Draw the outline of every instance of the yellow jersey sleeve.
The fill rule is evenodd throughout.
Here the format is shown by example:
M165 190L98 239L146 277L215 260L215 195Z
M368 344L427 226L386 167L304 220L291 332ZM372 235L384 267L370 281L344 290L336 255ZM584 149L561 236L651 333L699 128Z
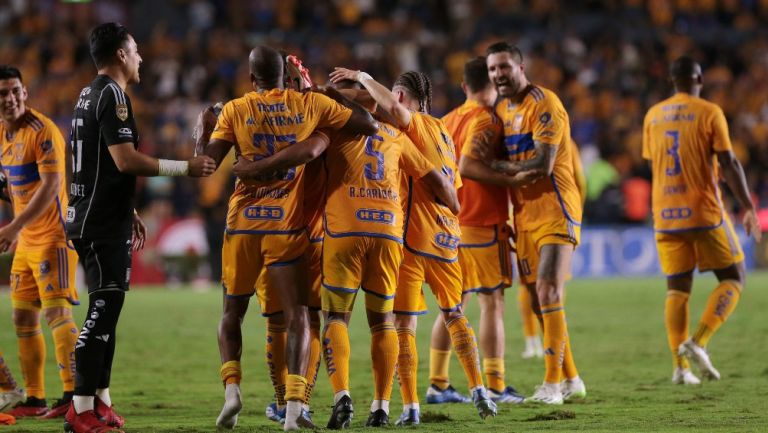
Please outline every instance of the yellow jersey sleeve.
M64 174L65 170L65 145L63 136L56 125L51 122L46 120L44 123L44 128L39 132L35 142L34 152L38 170L40 172L54 173L56 172Z
M225 104L219 116L214 130L211 136L211 140L216 139L236 143L236 136L234 127L235 113L233 100Z
M654 109L651 109L646 115L644 119L643 125L642 144L642 158L648 160L652 160L651 149L651 136L650 123L652 118L653 118L652 114Z
M532 132L532 139L552 146L557 146L564 142L565 134L569 127L567 115L561 104L554 97L547 97L533 107Z
M500 157L502 155L501 140L502 128L501 123L497 117L487 110L482 110L472 117L468 126L464 139L464 143L461 143L461 155L477 159L475 155L476 148L486 142L497 143L498 151Z
M411 140L404 136L401 136L401 151L400 166L404 172L418 180L435 168L415 147Z
M307 112L307 117L319 119L317 126L319 128L329 128L334 130L338 130L345 126L352 114L352 110L344 106L323 94L315 92L308 92L304 94L307 101L305 105Z
M727 122L722 110L718 107L715 106L712 112L711 124L712 132L712 144L714 152L729 151L733 149L729 134Z

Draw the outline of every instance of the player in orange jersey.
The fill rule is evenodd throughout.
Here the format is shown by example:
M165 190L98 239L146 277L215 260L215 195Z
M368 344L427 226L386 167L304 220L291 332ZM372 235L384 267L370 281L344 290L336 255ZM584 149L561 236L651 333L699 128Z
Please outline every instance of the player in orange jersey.
M524 399L514 388L505 384L504 348L505 344L504 319L504 290L512 284L512 260L509 241L510 231L506 223L509 216L507 187L516 185L511 177L491 171L473 156L475 143L490 143L501 154L503 147L501 141L501 123L491 109L498 95L489 79L485 57L477 57L465 63L462 88L467 96L465 103L442 118L453 138L459 158L458 167L464 182L458 193L462 209L459 215L462 237L459 247L459 261L462 270L463 292L463 304L470 300L471 293L477 293L480 306L480 347L483 354L483 368L490 397L498 403L522 403ZM438 316L433 327L430 354L430 386L427 391L427 403L460 402L448 381L448 366L451 354L450 343L442 318Z
M504 41L490 45L487 51L487 63L490 77L498 90L500 98L496 105L496 113L502 119L507 159L493 161L492 167L510 176L530 170L541 176L524 186L512 189L518 262L521 279L529 288L533 299L538 302L534 310L541 312L543 325L546 373L543 383L527 401L549 404L561 404L566 399L586 396L586 390L573 362L564 311L564 286L570 271L573 252L579 241L582 207L574 172L569 122L568 116L559 99L553 92L531 84L525 76L523 59L520 50Z
M266 269L269 284L280 297L289 337L286 349L288 372L286 379L286 431L312 424L302 415L306 389L306 363L310 337L308 312L305 250L308 244L303 204L304 167L298 167L279 174L276 178L253 182L238 181L230 201L223 252L224 310L219 330L219 342L222 361L221 376L226 385L224 406L216 425L233 428L242 405L239 387L241 372L239 361L242 347L241 323L262 269ZM212 132L210 127L213 113L207 110L201 141L211 140L203 149L219 163L231 147L235 147L239 160L246 165L253 160L264 158L309 138L316 128L344 129L354 133L373 134L377 125L365 110L354 111L316 92L301 93L283 88L284 61L278 51L261 45L252 50L249 57L250 76L254 91L227 103L224 107Z
M57 126L49 119L37 111L26 106L27 92L18 69L11 66L0 66L0 100L1 106L0 139L2 143L2 167L8 182L8 192L13 205L14 219L0 230L0 252L5 252L17 244L11 271L13 318L18 338L20 359L28 399L10 412L16 417L49 415L62 418L68 409L74 390L74 350L79 330L73 320L71 306L79 304L74 282L77 259L76 251L66 242L62 209L66 209L68 200L65 184L65 149L64 140ZM63 385L63 397L56 402L49 411L46 405L44 384L45 340L40 327L41 311L52 331L60 377Z
M747 233L759 241L761 234L755 208L751 200L742 166L734 155L724 114L718 106L699 97L702 86L701 66L689 57L681 57L671 64L671 77L676 94L650 108L644 120L643 143L643 157L650 161L653 176L652 201L656 239L662 270L667 276L667 295L665 303L665 322L669 344L673 357L673 382L679 384L699 384L699 379L690 372L688 360L694 361L703 376L711 380L718 380L721 376L711 363L706 350L708 341L735 309L745 283L744 256L728 215L723 206L718 181L720 171L744 213L743 224ZM688 299L691 291L693 269L701 271L714 271L719 283L710 296L696 332L688 338Z
M404 406L403 413L398 421L399 425L418 424L420 408L416 388L417 356L415 336L417 316L426 310L422 289L423 282L427 282L438 300L452 342L469 381L474 402L481 417L496 416L496 405L488 396L479 367L479 357L474 333L462 311L461 302L461 269L457 258L461 232L457 217L421 183L409 178L404 242L405 252L401 267L395 303L396 322L400 347L398 370ZM431 82L425 74L413 71L403 73L397 78L391 91L363 72L336 67L330 77L334 83L348 78L362 84L384 113L388 114L413 142L419 151L451 181L456 189L462 185L456 164L455 148L443 122L429 115L431 104Z

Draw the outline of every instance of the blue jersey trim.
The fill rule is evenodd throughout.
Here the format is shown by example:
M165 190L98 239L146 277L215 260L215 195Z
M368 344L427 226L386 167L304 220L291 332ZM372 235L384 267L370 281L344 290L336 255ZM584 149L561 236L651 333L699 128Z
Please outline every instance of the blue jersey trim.
M553 172L550 176L556 195L562 211L568 221L572 224L580 227L581 223L576 222L568 213L556 182L555 177Z
M462 305L462 303L460 303L455 306L450 308L444 308L440 307L440 309L442 312L449 313L453 312L458 311L461 309Z
M405 311L393 310L393 313L396 314L402 315L415 316L426 315L428 312L428 310L424 310L415 312Z
M361 286L361 288L366 294L370 294L385 300L390 300L395 298L395 294L387 296L388 295L383 295L379 293L369 290L364 287Z
M355 289L350 288L338 287L329 285L323 282L324 283L321 283L324 288L331 291L349 293L356 293L360 289L355 288Z
M657 233L669 234L689 232L692 231L701 231L710 230L718 228L723 225L724 218L721 217L721 221L717 224L712 226L704 226L688 228L681 229L659 230L653 230Z
M506 287L506 284L503 282L495 286L491 287L478 287L469 289L462 292L462 294L473 293L491 293L495 291Z
M488 247L492 246L498 242L498 225L494 225L494 237L491 241L487 243L475 244L459 244L459 248L481 248Z
M9 165L4 167L8 172L8 183L13 186L21 186L40 180L39 170L36 162L29 163L18 165ZM15 177L20 177L20 179L12 179Z
M534 141L532 137L532 133L528 133L507 135L504 139L504 142L508 156L512 156L534 150L535 146Z
M273 263L269 265L266 266L268 267L279 267L288 266L294 264L300 260L303 256L304 255L299 255L298 257L286 261L278 262Z

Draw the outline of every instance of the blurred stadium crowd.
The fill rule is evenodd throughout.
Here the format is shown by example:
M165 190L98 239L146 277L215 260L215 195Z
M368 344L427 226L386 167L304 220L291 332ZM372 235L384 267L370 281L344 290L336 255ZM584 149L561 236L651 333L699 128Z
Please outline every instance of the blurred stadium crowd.
M526 55L526 70L532 81L558 92L571 116L573 135L580 147L587 172L589 202L600 201L602 206L586 206L588 223L647 222L650 216L649 172L640 157L642 118L647 108L672 92L666 78L668 61L684 53L690 53L705 66L704 96L722 106L729 121L735 148L760 204L768 205L768 0L620 0L609 1L501 0L328 0L141 0L133 1L101 0L82 5L52 0L2 0L0 10L0 60L20 67L31 95L28 104L55 119L67 138L75 96L95 73L88 51L87 33L97 23L114 20L126 24L135 36L142 56L141 84L129 90L138 117L142 151L163 157L186 158L192 152L191 129L199 110L210 101L231 99L251 89L245 59L251 46L261 43L281 47L303 59L318 83L324 83L333 65L363 69L387 84L400 72L411 69L428 72L435 84L434 114L442 115L464 100L459 86L463 63L499 38L518 43ZM210 222L224 216L230 176L225 172L202 186L187 178L142 178L139 207L154 220L190 216L201 210Z

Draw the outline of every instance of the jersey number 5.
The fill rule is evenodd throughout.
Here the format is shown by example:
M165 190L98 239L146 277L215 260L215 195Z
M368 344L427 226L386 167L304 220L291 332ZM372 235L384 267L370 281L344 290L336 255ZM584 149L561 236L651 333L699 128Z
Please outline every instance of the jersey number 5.
M672 140L672 145L667 150L667 154L672 157L673 164L672 167L668 167L666 170L666 174L669 176L675 176L680 174L682 170L680 158L679 153L680 139L680 135L679 131L675 130L670 130L665 132L665 137L670 137Z
M370 180L379 181L384 179L384 157L383 153L373 150L373 142L376 141L383 142L383 137L376 135L368 137L365 144L365 154L376 158L375 168L372 163L366 163L364 167L364 174L365 178Z

